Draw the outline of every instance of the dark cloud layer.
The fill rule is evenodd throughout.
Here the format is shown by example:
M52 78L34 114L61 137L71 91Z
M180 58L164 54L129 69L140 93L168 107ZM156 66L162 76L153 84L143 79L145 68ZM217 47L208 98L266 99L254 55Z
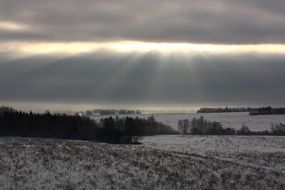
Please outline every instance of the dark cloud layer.
M252 55L232 56L207 56L197 55L189 57L185 56L178 56L162 57L158 54L153 53L143 54L127 54L103 53L99 52L95 54L70 57L28 57L20 60L8 58L2 54L0 60L0 101L33 101L56 102L80 102L84 101L88 103L148 103L165 104L170 103L179 104L187 103L191 104L196 103L255 103L261 105L273 104L278 105L285 105L284 97L285 91L284 56L257 56Z
M31 42L110 42L118 40L128 40L154 42L179 42L221 44L263 44L268 43L285 44L285 0L201 0L197 1L183 0L63 0L0 0L0 45L4 44L0 50L0 101L76 102L99 103L149 103L162 104L171 103L175 104L196 103L247 103L285 105L284 97L285 93L285 56L250 52L238 55L239 52L216 54L189 53L176 51L163 55L157 52L142 53L126 52L121 54L108 50L74 56L60 56L56 55L42 56L32 56L33 52L21 58L20 50L16 52L18 41ZM6 51L3 47L11 48Z
M0 0L0 21L7 21L25 24L31 26L27 30L15 32L0 30L0 41L18 40L57 41L102 41L125 40L176 42L215 43L234 43L238 44L265 43L285 43L285 39L284 35L285 29L285 0L201 0L197 1L181 0L173 1L175 0L110 0L106 1L98 0L64 0L60 1L56 0Z

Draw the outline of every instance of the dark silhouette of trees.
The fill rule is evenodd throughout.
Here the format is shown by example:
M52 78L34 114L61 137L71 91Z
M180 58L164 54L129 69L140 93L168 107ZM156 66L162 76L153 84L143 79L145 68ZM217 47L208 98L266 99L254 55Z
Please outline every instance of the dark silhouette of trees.
M134 110L118 109L120 110L112 109L96 109L92 110L88 110L82 113L82 114L90 117L96 115L131 115L140 114L142 113L138 110Z
M238 132L237 130L237 134L240 135L250 135L252 133L249 128L245 125L242 125L242 126Z
M259 108L245 107L241 107L233 108L227 107L221 108L223 107L219 107L217 108L199 108L201 109L197 110L197 113L221 113L238 112L246 112L257 111L258 109Z
M231 135L235 132L232 129L228 128L225 129L223 128L221 123L213 121L213 122L207 120L202 116L199 118L193 118L190 122L186 120L182 120L178 121L178 125L180 123L181 126L181 123L188 128L190 128L190 134L195 135ZM184 127L183 130L185 129Z
M30 137L51 138L72 139L76 139L117 143L124 143L137 144L140 137L149 135L168 134L175 134L176 132L170 127L158 122L152 117L145 119L128 117L124 118L114 118L110 117L102 119L98 122L95 121L87 117L79 116L80 115L52 114L48 112L43 114L33 113L26 113L21 111L17 111L8 107L0 107L0 136L9 136Z
M190 126L188 126L189 122L187 120L189 119L179 120L178 123L178 127L180 131L180 133L186 135L186 134L197 135L268 135L285 136L285 124L280 123L272 126L270 131L264 130L266 131L251 131L246 125L242 125L242 127L238 130L231 128L223 128L222 124L219 122L206 120L202 115L200 118L193 118L190 122Z
M178 123L178 128L180 132L180 134L185 135L189 133L190 123L188 119L182 119L184 120L179 120Z
M267 107L261 107L257 108L249 107L231 108L227 107L223 108L199 108L201 109L197 110L197 113L220 113L237 112L249 112L250 115L260 115L277 114L285 114L285 108L279 107L281 108L273 108L269 106Z

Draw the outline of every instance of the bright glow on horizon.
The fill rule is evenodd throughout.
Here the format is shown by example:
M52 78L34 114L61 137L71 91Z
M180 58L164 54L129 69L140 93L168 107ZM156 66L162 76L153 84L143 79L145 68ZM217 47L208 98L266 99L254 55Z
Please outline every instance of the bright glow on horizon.
M90 110L95 109L124 109L139 110L145 113L182 113L189 112L187 113L195 112L202 107L217 107L217 105L192 104L146 104L142 103L132 104L115 104L105 103L97 104L85 102L80 103L76 102L40 102L34 101L36 102L26 101L0 101L0 105L3 105L15 108L16 109L28 112L30 111L39 112L44 112L48 110L52 112L74 112Z
M29 27L26 25L14 22L6 22L8 21L2 22L0 20L0 30L16 31L20 31L25 30Z
M197 53L220 54L242 54L244 53L285 54L285 44L274 44L238 45L216 44L202 44L180 43L161 43L147 42L125 41L118 41L116 42L72 42L68 43L46 42L12 42L0 43L0 47L3 51L7 51L12 53L27 54L71 54L90 53L98 51L105 50L121 53L125 53L136 52L141 53L152 52L156 52L164 54L179 53Z

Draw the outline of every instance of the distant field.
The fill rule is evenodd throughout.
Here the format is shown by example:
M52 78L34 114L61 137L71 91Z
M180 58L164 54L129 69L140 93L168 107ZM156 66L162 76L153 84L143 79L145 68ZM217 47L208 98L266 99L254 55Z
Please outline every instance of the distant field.
M255 131L271 130L270 129L272 124L279 124L280 122L285 123L285 115L264 115L250 116L249 113L245 112L238 112L234 113L179 113L168 113L154 114L155 119L158 121L171 126L175 129L177 129L177 124L179 119L188 119L190 120L194 118L198 118L201 116L210 121L214 121L221 122L224 127L229 127L237 129L239 129L244 125L248 126L250 130ZM141 117L145 118L151 115L147 115L141 114L143 115L131 115L134 117L139 116L137 117ZM103 118L108 116L96 116L92 118L98 119Z
M284 157L285 138L279 137L191 137L169 136L159 136L142 139L143 145L116 145L79 141L71 141L47 139L13 138L0 138L0 189L192 189L285 189Z

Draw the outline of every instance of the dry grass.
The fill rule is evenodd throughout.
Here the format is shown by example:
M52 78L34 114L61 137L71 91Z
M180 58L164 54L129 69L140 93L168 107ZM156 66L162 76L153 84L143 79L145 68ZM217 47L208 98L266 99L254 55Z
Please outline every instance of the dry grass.
M139 145L134 146L124 145L115 145L78 141L68 141L49 139L7 138L0 138L0 189L191 189L274 189L285 189L285 176L283 172L269 169L256 167L219 159L191 154L156 149Z

